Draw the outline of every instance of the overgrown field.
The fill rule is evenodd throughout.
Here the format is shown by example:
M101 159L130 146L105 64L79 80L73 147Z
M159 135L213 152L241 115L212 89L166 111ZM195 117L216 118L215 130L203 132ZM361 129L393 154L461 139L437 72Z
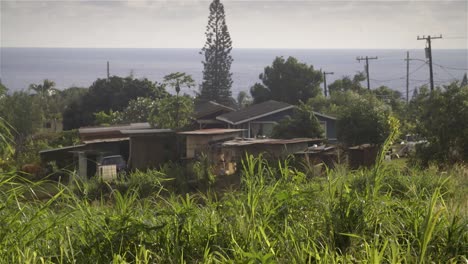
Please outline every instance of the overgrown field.
M339 167L320 177L310 177L305 173L290 167L287 160L277 164L268 164L261 158L247 157L243 165L241 187L218 195L213 191L175 195L163 190L161 182L168 177L159 172L137 173L131 175L125 188L120 187L113 190L104 183L92 182L57 187L60 191L50 199L31 199L44 183L19 182L15 173L3 173L0 184L0 263L189 263L436 263L466 263L468 251L468 176L465 168L459 166L443 172L435 168L423 170L408 168L403 169L383 164L371 170L348 171L345 167ZM94 197L98 189L102 196Z

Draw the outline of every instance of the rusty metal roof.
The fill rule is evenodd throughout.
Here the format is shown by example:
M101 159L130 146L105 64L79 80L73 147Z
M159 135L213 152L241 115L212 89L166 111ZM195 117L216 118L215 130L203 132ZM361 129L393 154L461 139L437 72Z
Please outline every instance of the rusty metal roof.
M213 128L211 129L205 129L190 131L180 132L177 134L192 135L209 135L224 134L235 133L240 132L245 130L243 129L227 129Z
M121 133L125 135L133 135L150 134L154 134L169 133L174 132L173 130L169 129L135 129L133 130L120 130Z

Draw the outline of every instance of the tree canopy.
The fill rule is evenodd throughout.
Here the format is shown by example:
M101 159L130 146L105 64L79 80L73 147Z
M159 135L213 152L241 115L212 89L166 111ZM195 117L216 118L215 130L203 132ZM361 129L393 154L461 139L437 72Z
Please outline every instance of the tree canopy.
M427 140L428 144L420 146L417 153L419 159L425 166L431 161L435 161L441 163L450 163L466 161L468 157L468 86L462 86L455 82L447 86L437 88L431 93L428 89L423 87L411 102L409 107L410 117L415 123L414 132Z
M232 47L232 41L227 26L225 16L224 7L220 0L213 0L209 7L210 13L208 19L208 24L206 30L206 42L200 53L204 55L203 68L203 80L200 89L199 99L202 100L207 101L211 100L220 103L226 103L231 101L232 74L230 71L231 65L233 60L230 54Z
M99 79L94 82L85 94L75 101L68 105L63 114L63 119L64 129L71 129L94 124L95 122L95 113L103 111L107 113L111 111L123 111L127 106L131 100L135 100L139 97L147 97L155 99L166 97L168 94L165 90L163 85L149 81L148 79L136 79L130 76L124 78L116 76L106 79Z
M259 77L262 83L257 83L251 87L250 91L255 103L259 103L268 100L276 100L286 102L292 104L297 104L301 101L306 102L309 98L317 96L321 92L320 84L322 81L322 73L314 69L312 65L308 65L300 62L294 57L289 57L285 59L282 57L276 57L271 66L267 66Z
M388 136L390 129L387 121L391 112L390 107L386 105L372 94L366 93L368 94L353 96L348 104L340 106L342 107L338 117L337 127L338 139L342 142L349 146L358 145L366 143L375 144L382 144Z
M345 76L340 79L336 80L328 86L329 91L330 95L333 93L340 92L344 92L348 91L359 92L365 91L365 90L361 84L362 81L366 80L366 76L363 72L359 72L351 79L350 77L346 76Z
M179 129L190 124L192 115L194 110L194 106L193 99L188 96L170 96L163 99L158 100L154 109L149 119L151 125L155 127L160 128Z

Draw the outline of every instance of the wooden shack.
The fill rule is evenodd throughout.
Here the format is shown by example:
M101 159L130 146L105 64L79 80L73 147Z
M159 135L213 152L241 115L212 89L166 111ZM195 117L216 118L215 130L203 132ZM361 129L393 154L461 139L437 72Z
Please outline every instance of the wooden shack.
M157 168L163 164L172 161L176 161L179 157L177 143L176 133L169 129L143 129L139 130L121 130L121 134L128 136L130 139L130 146L128 164L131 169L146 170L146 169Z
M375 163L379 148L375 145L367 144L361 144L363 145L354 146L349 148L348 151L348 159L350 168L355 169L359 168L360 167L370 167L374 165Z

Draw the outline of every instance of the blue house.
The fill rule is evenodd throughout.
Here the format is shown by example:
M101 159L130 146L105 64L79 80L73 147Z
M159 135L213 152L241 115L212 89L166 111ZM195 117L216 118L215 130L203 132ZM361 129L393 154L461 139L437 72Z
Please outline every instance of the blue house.
M292 115L295 108L295 106L287 103L272 100L252 105L240 110L227 113L216 117L216 119L227 124L228 128L244 129L243 137L247 138L266 137L270 137L273 131L274 126L280 121L287 117ZM325 133L326 137L329 141L336 141L336 118L316 112L313 112L319 121Z

